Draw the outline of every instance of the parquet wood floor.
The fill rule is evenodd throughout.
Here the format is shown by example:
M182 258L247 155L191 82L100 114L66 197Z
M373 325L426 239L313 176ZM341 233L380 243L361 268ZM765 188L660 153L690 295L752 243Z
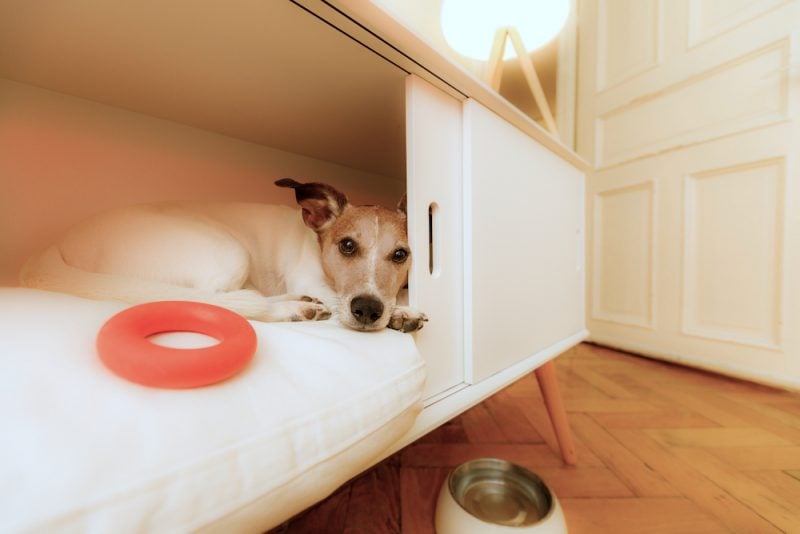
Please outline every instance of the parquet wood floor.
M630 533L781 532L800 533L800 395L637 357L584 343L556 359L558 378L576 441L578 466L563 466L534 375L527 376L424 437L339 489L334 495L272 532L299 533L388 533L425 534L433 532L434 507L440 486L451 468L468 459L492 455L518 463L539 474L562 501L571 533Z

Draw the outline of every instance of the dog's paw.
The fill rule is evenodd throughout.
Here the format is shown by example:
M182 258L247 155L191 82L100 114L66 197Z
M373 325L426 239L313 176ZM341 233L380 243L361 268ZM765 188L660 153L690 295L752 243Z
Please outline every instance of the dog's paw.
M282 322L317 321L329 319L332 314L328 307L319 301L308 297L297 296L297 300L276 300L268 301L261 314L252 318L266 322Z
M305 297L309 300L303 300L299 302L290 303L295 305L296 311L291 316L290 320L294 322L303 321L317 321L326 320L330 318L332 314L328 308L318 300Z
M424 325L428 320L427 316L423 313L411 307L405 306L397 306L393 311L391 318L387 326L392 329L407 333L416 331L422 329Z
M322 304L322 301L316 298L307 295L297 294L281 294L283 295L278 295L267 297L266 296L266 300L271 303L290 302L310 302L318 304Z

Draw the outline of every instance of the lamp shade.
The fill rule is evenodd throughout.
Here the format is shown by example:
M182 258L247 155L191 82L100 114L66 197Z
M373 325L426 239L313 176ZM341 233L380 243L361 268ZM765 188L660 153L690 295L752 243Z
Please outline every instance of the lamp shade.
M489 57L496 29L507 26L514 26L521 36L527 50L533 50L542 46L554 38L562 29L569 15L570 0L443 0L441 16L442 31L446 41L458 53L471 58L486 61ZM506 47L504 58L509 58L514 54L510 47Z

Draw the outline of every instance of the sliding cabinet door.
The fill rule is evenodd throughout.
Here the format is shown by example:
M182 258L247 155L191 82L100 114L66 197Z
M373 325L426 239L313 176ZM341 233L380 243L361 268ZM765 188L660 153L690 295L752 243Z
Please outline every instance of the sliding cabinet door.
M544 148L532 139L475 101L467 101L464 106L465 202L466 215L465 254L465 272L467 380L477 382L552 345L584 332L584 176L582 172Z
M407 182L409 229L409 238L413 253L410 286L411 303L425 312L430 319L424 329L414 334L419 349L428 364L425 397L429 400L443 395L464 382L463 321L462 124L461 103L418 77L410 75L406 84Z

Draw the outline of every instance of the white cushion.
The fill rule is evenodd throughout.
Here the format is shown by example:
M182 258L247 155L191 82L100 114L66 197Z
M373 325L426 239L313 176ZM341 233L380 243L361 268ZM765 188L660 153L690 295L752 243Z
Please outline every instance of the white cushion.
M129 382L107 371L95 353L95 336L104 321L126 306L35 290L0 288L0 397L0 481L0 532L24 530L97 532L219 530L264 531L332 492L336 487L369 466L412 425L419 410L425 369L411 336L391 331L357 333L330 322L254 324L260 342L254 359L242 373L215 386L186 390L151 389Z

